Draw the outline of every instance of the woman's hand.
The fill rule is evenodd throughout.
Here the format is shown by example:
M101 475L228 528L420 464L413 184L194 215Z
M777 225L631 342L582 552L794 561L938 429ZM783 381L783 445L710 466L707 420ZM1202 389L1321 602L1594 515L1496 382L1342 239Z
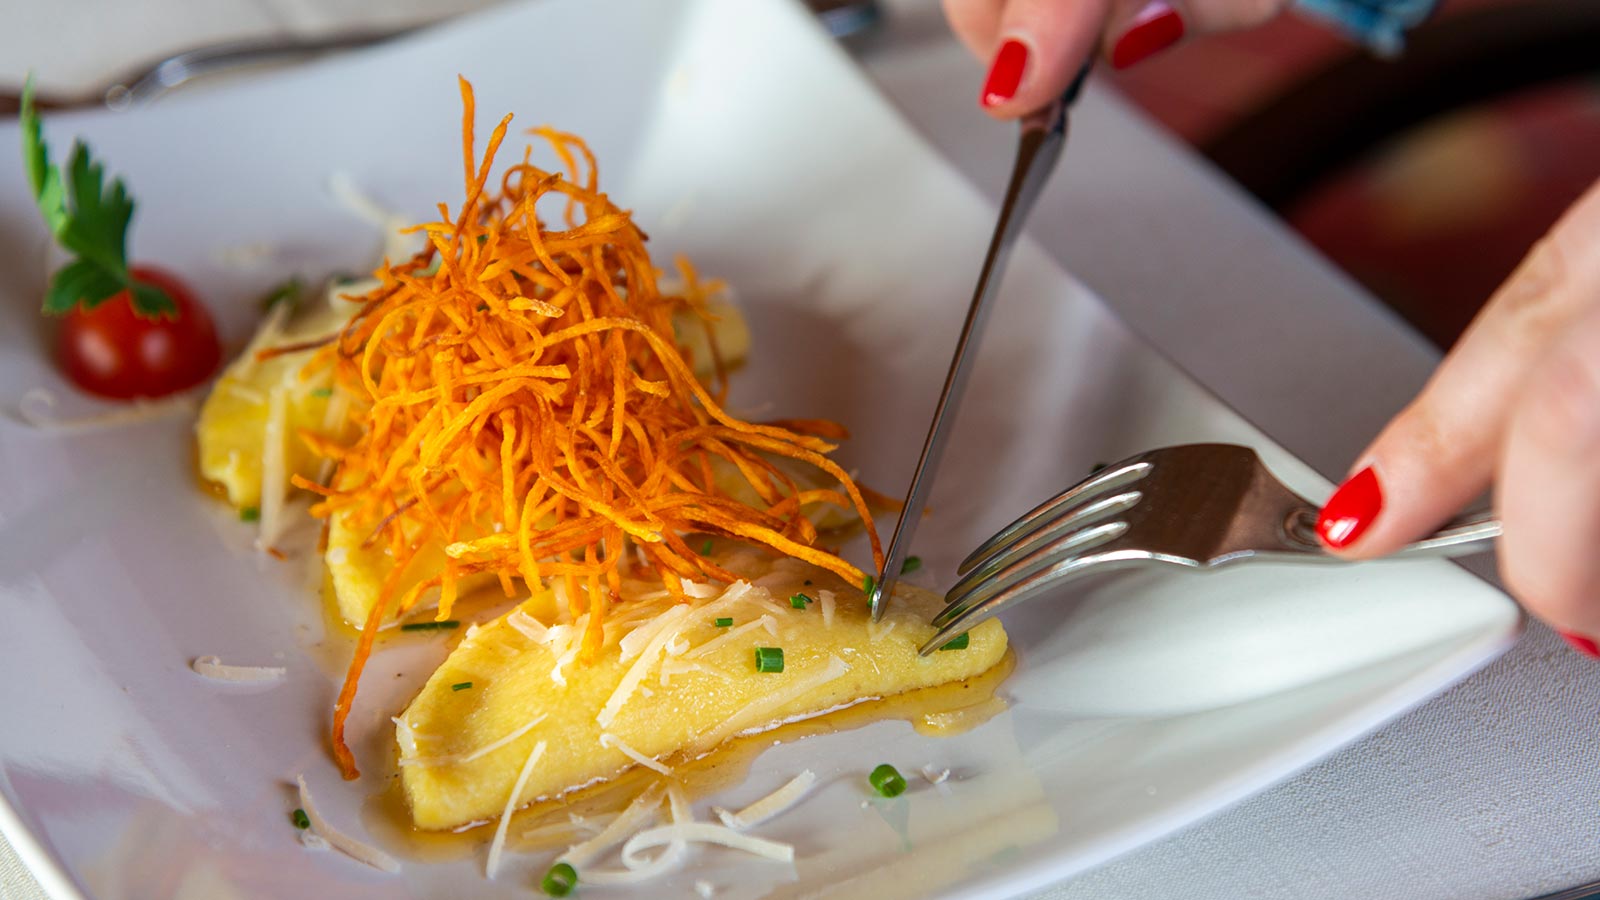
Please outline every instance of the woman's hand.
M1503 581L1525 608L1558 629L1577 649L1600 658L1600 628L1600 185L1598 181L1535 247L1484 308L1417 398L1384 429L1352 469L1353 474L1325 505L1318 523L1324 542L1343 555L1360 558L1385 554L1437 527L1494 483L1494 506L1505 528L1498 552Z
M1117 69L1130 66L1190 35L1248 27L1267 22L1285 7L1289 0L944 0L945 13L954 31L975 55L992 63L980 97L981 106L999 119L1016 118L1043 107L1062 92L1091 53L1102 52Z

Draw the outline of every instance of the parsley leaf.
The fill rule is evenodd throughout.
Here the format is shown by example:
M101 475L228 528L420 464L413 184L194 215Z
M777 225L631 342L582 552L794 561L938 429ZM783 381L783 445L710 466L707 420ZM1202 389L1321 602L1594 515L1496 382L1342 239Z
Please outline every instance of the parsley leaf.
M92 157L86 145L75 141L65 173L51 161L33 98L33 81L30 75L24 87L20 116L24 165L35 200L49 230L61 246L77 256L53 275L42 307L47 314L65 314L80 305L89 310L127 290L136 314L147 317L178 314L175 302L159 287L133 281L126 262L126 234L135 206L120 177L106 184L104 165Z
M43 305L44 312L53 315L63 315L71 311L86 297L110 297L123 289L123 285L103 268L86 258L78 258L69 262L56 272L48 286Z

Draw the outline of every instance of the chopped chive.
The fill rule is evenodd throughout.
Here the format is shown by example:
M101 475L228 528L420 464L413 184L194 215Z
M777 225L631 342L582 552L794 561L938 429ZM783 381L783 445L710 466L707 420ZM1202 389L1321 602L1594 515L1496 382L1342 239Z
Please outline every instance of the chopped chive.
M260 520L260 511L258 507L252 506L241 508L239 514L240 520L244 522L255 522Z
M701 555L706 556L710 555L713 549L713 540L708 538L703 544L701 550Z
M885 763L878 766L871 771L868 780L872 787L882 796L891 798L899 795L906 790L907 784L904 778L892 764Z
M304 830L309 829L311 824L308 815L303 808L296 808L291 815L291 821L297 829Z
M970 641L969 633L962 633L939 647L940 651L968 649Z
M720 628L732 626L734 621L732 617L719 617L714 620L714 625Z
M324 387L312 390L309 394L313 397L322 398L329 398L332 394L332 387Z
M805 609L807 604L814 602L811 597L803 593L796 593L790 597L790 603L793 608L800 609Z
M456 620L444 620L442 621L429 621L406 623L400 626L401 631L423 631L457 629L461 623Z
M755 652L756 667L758 672L781 673L784 669L784 660L782 648L766 647L756 647Z
M912 573L918 570L922 567L922 560L917 556L910 556L904 562L901 569L901 574L904 575Z
M874 592L876 585L876 581L875 577L871 575L864 576L862 587L863 593L870 599Z
M565 897L572 893L578 883L578 876L573 866L565 862L558 862L549 869L542 881L542 889L547 895L555 897Z
M457 692L464 690L471 689L473 686L473 682L469 681L452 684L451 689Z

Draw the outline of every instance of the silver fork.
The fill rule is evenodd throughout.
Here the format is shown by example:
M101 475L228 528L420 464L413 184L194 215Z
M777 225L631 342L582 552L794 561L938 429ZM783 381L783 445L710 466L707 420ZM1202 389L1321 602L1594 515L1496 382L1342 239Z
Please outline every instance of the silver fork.
M1153 450L1107 466L1016 520L979 546L957 569L962 578L947 593L947 606L932 622L941 629L920 650L925 655L1007 607L1037 596L1084 575L1151 563L1168 563L1201 572L1249 560L1342 562L1324 551L1314 531L1318 506L1285 487L1249 447L1225 444L1193 444ZM1489 543L1501 534L1501 524L1487 512L1460 517L1429 537L1398 550L1394 556L1459 555Z

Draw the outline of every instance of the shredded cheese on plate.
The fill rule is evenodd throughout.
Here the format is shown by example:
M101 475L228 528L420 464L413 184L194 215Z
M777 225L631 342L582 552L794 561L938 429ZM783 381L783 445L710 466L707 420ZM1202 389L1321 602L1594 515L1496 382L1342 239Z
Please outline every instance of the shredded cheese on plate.
M192 670L201 675L214 680L238 683L255 683L274 682L286 677L287 669L283 667L225 665L218 656L208 655L196 658L191 664Z

